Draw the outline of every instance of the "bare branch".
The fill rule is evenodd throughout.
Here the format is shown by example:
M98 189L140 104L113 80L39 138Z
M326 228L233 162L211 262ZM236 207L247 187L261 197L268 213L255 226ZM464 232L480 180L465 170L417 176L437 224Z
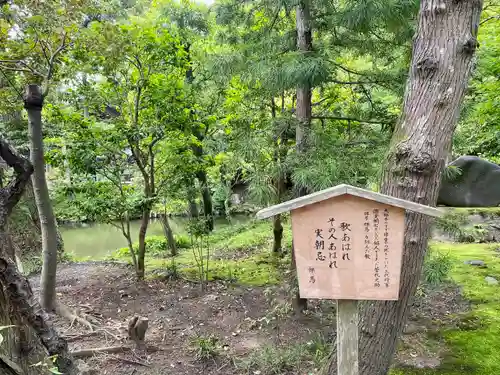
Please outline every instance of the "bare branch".
M327 81L338 84L347 85L354 85L373 84L379 84L388 82L386 81L343 81L332 79L331 79Z
M2 226L4 225L6 220L21 197L33 171L33 167L29 160L20 155L17 151L10 146L11 145L0 136L0 156L6 163L9 167L14 168L15 176L6 187L0 190L0 198L3 202L4 211L0 217L0 222Z
M43 95L44 97L48 94L50 87L50 82L52 78L54 70L56 60L58 56L62 51L66 49L68 45L66 43L67 34L68 33L64 32L62 38L61 44L58 47L54 52L50 58L48 66L48 70L47 74L45 78L45 87L43 91Z
M493 16L487 17L487 18L482 21L481 21L479 25L481 25L489 21L494 20L500 20L500 15L495 15Z
M37 71L22 60L0 60L0 68L6 70L21 72L30 73L39 77L43 78L44 76L43 74ZM22 67L18 66L21 65Z
M325 119L343 121L350 121L362 123L379 124L389 125L393 123L391 122L390 122L382 120L364 120L355 118L338 116L312 116L312 119L320 119L318 120Z

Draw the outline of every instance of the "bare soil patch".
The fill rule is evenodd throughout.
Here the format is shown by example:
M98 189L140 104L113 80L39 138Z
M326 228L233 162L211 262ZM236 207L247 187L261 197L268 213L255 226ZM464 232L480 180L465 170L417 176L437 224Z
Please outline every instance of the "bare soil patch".
M260 373L239 368L234 364L251 353L270 345L284 347L306 342L319 333L328 341L333 336L335 313L333 301L310 301L311 310L306 314L296 315L289 310L287 292L284 287L244 287L221 281L211 282L203 293L198 284L181 280L170 281L152 280L136 282L131 268L122 264L90 262L61 265L58 271L57 293L59 299L69 307L90 315L100 322L97 332L90 334L86 328L55 317L55 323L60 333L66 337L72 350L129 344L126 339L127 321L135 315L149 318L149 328L145 340L152 350L142 351L131 351L109 355L101 354L83 359L90 368L97 370L96 374L170 374L175 375L210 374L227 375ZM468 305L462 298L459 289L451 284L416 298L406 332L402 338L395 364L399 366L420 367L438 367L446 349L440 338L431 334L444 326L454 326L460 323L459 313L467 311ZM207 338L211 336L216 337L218 354L208 360L196 359L196 350L200 348L192 342L197 337ZM315 365L307 362L300 370L286 369L283 374L298 375L315 372ZM38 293L39 277L35 276L30 279L34 292Z
M280 288L242 287L218 281L210 283L206 291L202 292L198 284L182 280L172 281L148 280L137 283L129 266L98 262L61 265L58 271L57 291L59 300L67 306L90 315L101 323L97 333L88 334L88 329L56 317L55 324L61 334L68 338L71 350L119 345L126 342L127 321L135 315L149 318L149 327L145 341L156 350L146 352L134 351L110 355L100 355L84 359L90 367L99 370L98 374L219 374L246 374L234 366L233 359L245 357L250 352L268 345L286 345L290 343L305 342L314 334L321 332L326 336L331 336L332 303L314 303L309 314L297 316L291 313L278 321L269 318L269 312L278 306L286 309L285 291ZM206 361L196 360L192 340L197 336L207 337L211 335L217 336L220 355ZM39 284L38 275L30 279L34 292L38 294ZM132 362L143 363L145 367Z

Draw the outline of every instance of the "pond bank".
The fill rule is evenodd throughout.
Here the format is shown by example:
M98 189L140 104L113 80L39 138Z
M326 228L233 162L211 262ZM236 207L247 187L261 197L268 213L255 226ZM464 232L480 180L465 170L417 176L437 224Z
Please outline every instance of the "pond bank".
M110 255L115 250L127 246L127 243L119 228L110 224L84 223L78 224L67 224L60 226L66 252L71 253L74 258L79 259L92 259L96 260L103 259ZM215 228L214 233L224 228L250 221L253 217L246 215L235 215L230 222L225 218L219 217L215 219ZM185 234L188 221L188 217L173 217L169 219L172 229L175 234ZM160 220L152 219L148 228L147 236L163 236L163 230ZM140 220L132 220L131 224L132 241L137 241L140 225Z

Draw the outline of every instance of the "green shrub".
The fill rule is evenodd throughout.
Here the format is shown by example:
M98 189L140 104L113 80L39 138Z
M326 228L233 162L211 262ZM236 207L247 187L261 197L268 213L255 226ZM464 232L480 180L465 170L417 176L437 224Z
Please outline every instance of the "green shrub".
M146 254L156 257L162 256L166 254L168 250L168 246L166 238L162 236L152 236L146 238ZM136 247L135 243L133 247Z
M306 373L307 370L314 367L321 367L331 351L331 343L328 343L322 335L318 334L309 341L307 343L283 346L283 347L268 345L254 351L245 359L236 362L237 367L250 373L257 373L273 375L279 375L287 373Z
M450 273L453 266L453 262L450 255L438 252L429 251L424 261L423 274L423 280L425 284L431 286L435 286L440 284L444 282L448 277Z
M466 213L462 212L449 212L442 217L436 219L436 227L453 238L457 240L462 236L463 231L463 227L469 223L468 218Z
M188 237L190 236L179 234L174 234L174 238L178 249L184 249L189 248L192 246L191 239Z
M481 226L483 225L478 224L471 228L466 228L462 229L458 236L456 238L457 242L468 243L482 243L486 241L488 235L488 231Z
M146 238L146 254L153 257L164 257L170 255L167 239L163 236L150 236ZM191 242L188 236L184 235L173 235L178 249L183 249L191 247ZM116 250L112 253L112 258L127 258L131 255L128 247L124 247ZM138 242L133 244L133 248L136 254L138 253Z
M212 335L206 336L200 335L191 339L191 346L197 360L206 361L215 358L219 353L219 340L216 336Z

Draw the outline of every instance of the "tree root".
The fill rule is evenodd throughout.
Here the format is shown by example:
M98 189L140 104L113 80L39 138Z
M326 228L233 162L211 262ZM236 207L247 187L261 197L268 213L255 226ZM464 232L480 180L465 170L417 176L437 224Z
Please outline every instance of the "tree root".
M125 363L147 367L152 367L146 363L132 360L125 358L119 357L112 355L110 355L106 357L106 358L114 360L121 361Z
M82 326L86 326L90 331L94 331L94 329L99 322L93 318L86 314L85 318L81 317L77 314L73 312L67 307L59 302L57 302L56 307L56 313L61 317L65 318L71 322L71 327L76 322L80 323Z
M74 358L90 357L99 354L104 354L119 353L132 350L133 349L129 346L114 346L110 347L107 347L91 348L72 351L71 353Z

